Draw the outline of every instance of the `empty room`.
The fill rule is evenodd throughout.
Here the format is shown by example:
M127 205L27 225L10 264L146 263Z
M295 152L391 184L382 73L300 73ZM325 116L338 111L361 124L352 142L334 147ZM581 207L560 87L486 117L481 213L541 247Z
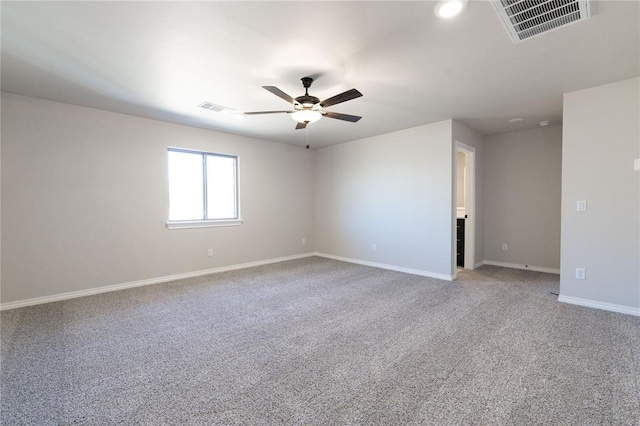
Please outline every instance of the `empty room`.
M1 2L0 211L0 425L225 425L352 424L387 425L640 424L640 2L606 0L446 0L438 1L389 1Z

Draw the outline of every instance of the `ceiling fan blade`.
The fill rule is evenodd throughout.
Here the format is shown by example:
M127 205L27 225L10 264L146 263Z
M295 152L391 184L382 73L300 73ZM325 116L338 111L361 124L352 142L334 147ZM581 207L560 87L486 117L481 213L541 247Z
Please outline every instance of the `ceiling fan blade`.
M293 104L295 103L295 99L281 90L274 86L261 86L265 89L275 95L288 102L289 103Z
M326 107L337 104L357 98L363 96L357 89L352 89L332 97L320 102L321 107Z
M298 122L295 128L297 130L306 128L307 124L307 122Z
M282 110L278 110L280 111L261 111L249 112L245 112L242 114L249 115L257 115L266 114L285 113L292 113L295 111Z
M340 113L323 111L322 114L327 117L342 120L351 122L355 122L359 121L362 117L353 115L344 114Z

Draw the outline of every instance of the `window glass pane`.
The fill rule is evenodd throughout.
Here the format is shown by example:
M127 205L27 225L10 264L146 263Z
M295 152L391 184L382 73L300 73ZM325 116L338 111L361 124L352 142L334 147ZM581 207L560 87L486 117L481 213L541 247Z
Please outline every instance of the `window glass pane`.
M204 212L203 185L203 171L202 158L202 154L168 151L169 163L169 183L170 205L169 220L202 220Z
M232 157L228 157L211 155L207 155L206 161L207 167L207 219L224 219L237 218L236 205L236 159Z

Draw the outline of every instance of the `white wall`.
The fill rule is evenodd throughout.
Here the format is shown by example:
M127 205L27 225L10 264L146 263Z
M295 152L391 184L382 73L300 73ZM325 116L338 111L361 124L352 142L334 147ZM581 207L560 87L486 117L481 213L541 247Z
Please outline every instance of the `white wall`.
M636 78L615 83L565 94L563 112L562 231L560 300L575 303L640 314L640 172L633 170L633 160L640 157L640 79ZM575 268L586 268L586 280L575 279ZM587 200L587 212L576 212L577 200Z
M0 297L4 303L237 264L312 252L314 244L313 151L303 148L97 110L2 93L2 225L2 285ZM240 201L244 225L236 227L166 230L168 207L166 146L176 146L239 155ZM213 248L214 257L207 257L207 248ZM300 244L303 237L307 238L307 246Z
M316 156L316 250L324 254L404 268L435 276L450 277L452 273L453 169L452 121L448 120L423 126L319 149ZM377 251L372 251L372 244L377 244Z
M485 260L487 261L558 270L560 266L560 213L562 157L562 126L551 126L542 128L485 137ZM502 251L502 243L508 244L508 251Z

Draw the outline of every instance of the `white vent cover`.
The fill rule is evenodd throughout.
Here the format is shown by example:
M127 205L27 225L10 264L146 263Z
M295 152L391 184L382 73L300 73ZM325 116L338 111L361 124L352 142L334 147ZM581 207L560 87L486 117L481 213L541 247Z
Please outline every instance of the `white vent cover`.
M220 112L224 110L229 110L229 108L219 105L209 102L204 102L198 106L202 108L210 110L216 112Z
M221 113L224 115L229 115L239 119L244 118L244 113L231 108L226 107L221 105L206 101L199 105L200 108L206 109L217 113Z
M589 18L588 0L491 0L492 3L515 44L527 39Z

